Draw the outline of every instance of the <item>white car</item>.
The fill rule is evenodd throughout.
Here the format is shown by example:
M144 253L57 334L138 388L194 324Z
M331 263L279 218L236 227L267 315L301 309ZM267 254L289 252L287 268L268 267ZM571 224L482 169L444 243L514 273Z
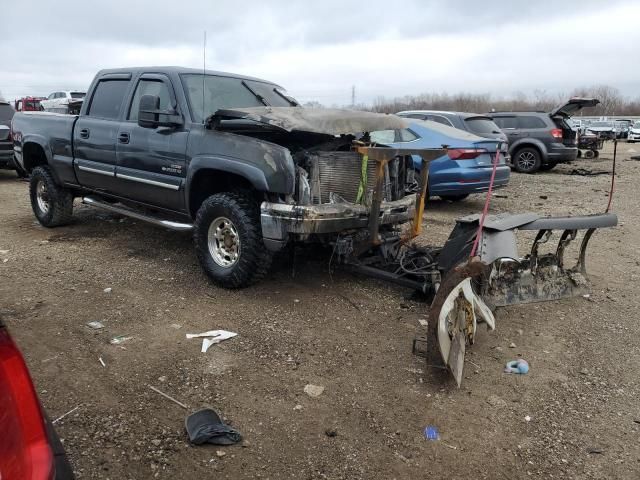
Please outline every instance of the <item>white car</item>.
M627 142L632 143L636 141L640 141L640 121L636 121L630 128L628 132Z
M40 102L45 111L60 113L72 113L80 107L86 95L86 92L70 91L59 91L51 94L47 97L47 99Z

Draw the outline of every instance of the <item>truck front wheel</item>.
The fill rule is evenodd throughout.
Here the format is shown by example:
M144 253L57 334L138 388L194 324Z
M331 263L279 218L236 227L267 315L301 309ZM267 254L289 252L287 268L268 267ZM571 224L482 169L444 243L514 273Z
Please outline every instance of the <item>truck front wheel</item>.
M266 274L271 264L272 254L266 248L263 241L258 203L247 194L226 192L212 195L203 202L196 215L194 237L197 256L204 270L214 283L225 288L243 288L262 279Z
M67 224L71 221L73 209L73 195L71 191L57 185L48 166L38 166L32 172L30 178L30 198L33 211L39 223L46 227L54 227Z

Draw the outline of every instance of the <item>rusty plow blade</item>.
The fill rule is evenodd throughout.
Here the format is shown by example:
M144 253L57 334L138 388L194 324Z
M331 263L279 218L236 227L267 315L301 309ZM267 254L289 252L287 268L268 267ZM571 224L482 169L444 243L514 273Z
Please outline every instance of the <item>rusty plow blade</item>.
M459 387L462 379L466 346L474 343L478 323L485 322L490 330L495 329L495 319L491 310L474 290L474 277L480 276L485 266L476 260L451 272L445 279L435 296L432 304L430 318L438 319L434 329L443 362L449 368Z
M430 309L430 325L435 324L430 334L436 338L442 359L460 386L464 364L465 347L474 343L478 321L484 321L490 329L495 329L495 319L493 313L496 307L554 300L585 294L590 290L586 270L586 255L588 244L594 232L599 228L614 227L617 223L616 215L609 213L598 215L541 218L534 214L504 214L486 217L479 243L478 256L467 261L477 232L479 216L475 215L459 219L454 229L439 255L439 266L444 273L442 283L435 296ZM522 230L537 231L530 253L519 258L515 233ZM582 237L579 249L577 263L569 268L565 265L564 254L569 244L580 236ZM540 244L550 243L555 230L561 232L554 251L543 254L539 254Z
M586 270L586 255L589 242L596 229L611 227L617 225L617 217L613 213L568 217L550 217L542 218L534 214L504 214L487 216L479 243L478 255L481 262L487 266L478 291L484 302L492 308L510 305L555 300L585 294L588 290L588 278ZM477 232L479 215L472 215L458 220L440 255L441 268L446 272L467 259ZM516 233L522 231L532 231L537 232L529 253L521 258L518 253ZM564 255L571 242L576 241L581 237L581 241L576 265L566 266ZM552 244L554 231L560 233L554 251L540 254L541 246Z
M484 251L480 253L484 263L491 264L491 268L482 290L481 294L486 303L493 307L556 300L585 294L590 291L586 266L587 247L594 232L599 228L614 227L617 223L617 217L613 214L594 215L569 217L542 218L518 226L516 230L532 230L537 232L529 253L523 258L519 258L508 251L515 250L515 243L507 247L508 252L503 252L504 242L509 236L515 237L514 229L499 232L488 230L483 233L482 239ZM565 252L571 242L576 241L581 237L577 260L574 265L567 265L565 261ZM549 253L539 254L541 244L552 244L554 231L558 231L559 235L555 248ZM503 237L498 244L491 245L499 236ZM582 229L585 234L579 234Z

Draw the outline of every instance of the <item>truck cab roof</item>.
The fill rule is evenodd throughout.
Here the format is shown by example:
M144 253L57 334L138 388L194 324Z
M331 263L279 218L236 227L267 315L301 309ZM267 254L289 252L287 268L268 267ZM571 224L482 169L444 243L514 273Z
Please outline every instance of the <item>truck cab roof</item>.
M249 76L242 75L234 73L211 70L206 70L176 66L148 66L146 67L133 67L106 69L101 70L97 73L96 78L102 77L106 75L117 74L130 74L134 76L138 74L144 73L183 74L200 74L211 75L255 81L272 84L282 88L281 86L271 81Z

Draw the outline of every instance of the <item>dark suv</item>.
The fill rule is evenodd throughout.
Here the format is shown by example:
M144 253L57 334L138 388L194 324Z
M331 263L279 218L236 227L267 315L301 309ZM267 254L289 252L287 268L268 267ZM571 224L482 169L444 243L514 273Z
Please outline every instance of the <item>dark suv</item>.
M512 168L521 173L533 173L539 170L549 170L555 167L558 163L569 162L576 159L578 150L577 145L577 135L567 120L575 113L585 107L593 107L599 103L597 99L574 98L549 113L543 112L493 112L488 114L508 137Z
M11 121L15 112L12 106L8 103L0 100L0 168L14 168L13 157L13 145L12 140L10 137L10 131Z

